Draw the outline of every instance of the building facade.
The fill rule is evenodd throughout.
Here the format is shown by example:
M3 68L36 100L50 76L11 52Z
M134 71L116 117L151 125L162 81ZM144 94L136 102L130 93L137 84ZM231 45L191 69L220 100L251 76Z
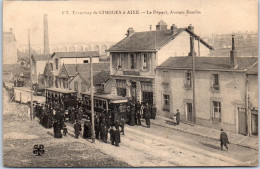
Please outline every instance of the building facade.
M129 28L125 38L113 46L108 50L110 53L110 67L111 83L112 87L111 92L114 94L130 98L133 100L143 101L154 105L156 96L155 92L156 88L155 81L155 68L162 63L168 58L172 56L178 57L190 54L196 54L197 50L207 56L209 52L213 48L195 34L194 33L194 27L190 25L188 28L178 28L173 24L170 29L167 29L167 25L161 20L156 26L156 31L135 32L133 28ZM196 42L196 37L199 41Z
M253 114L257 114L258 106L258 99L257 95L258 87L256 72L251 72L251 76L247 73L249 69L257 63L257 57L239 57L235 58L236 66L232 66L232 58L226 57L195 57L195 109L195 113L193 110L193 95L194 85L192 79L192 57L188 56L184 57L172 57L156 68L156 78L157 93L156 102L158 114L165 117L172 118L178 108L181 113L181 121L194 122L194 118L198 124L218 129L224 128L226 130L246 135L247 134L256 134L256 115L250 115Z
M16 42L17 42L14 34L11 28L10 31L11 32L3 32L3 64L16 64L17 62L17 49Z

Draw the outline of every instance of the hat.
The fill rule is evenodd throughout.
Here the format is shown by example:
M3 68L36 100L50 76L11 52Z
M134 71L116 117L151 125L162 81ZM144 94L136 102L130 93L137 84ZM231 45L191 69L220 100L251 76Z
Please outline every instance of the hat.
M178 108L177 111L179 111Z
M222 128L221 131L224 131Z

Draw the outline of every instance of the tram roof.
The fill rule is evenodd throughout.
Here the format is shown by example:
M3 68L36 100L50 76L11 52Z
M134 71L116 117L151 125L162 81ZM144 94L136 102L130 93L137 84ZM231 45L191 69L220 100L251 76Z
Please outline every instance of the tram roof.
M121 100L124 101L122 100L128 101L127 98L121 96L110 94L94 94L94 97L99 98L110 100ZM80 94L89 95L90 97L90 93L84 92L83 92Z
M54 88L46 88L46 90L51 91L62 93L68 94L73 93L75 93L75 91L66 89Z

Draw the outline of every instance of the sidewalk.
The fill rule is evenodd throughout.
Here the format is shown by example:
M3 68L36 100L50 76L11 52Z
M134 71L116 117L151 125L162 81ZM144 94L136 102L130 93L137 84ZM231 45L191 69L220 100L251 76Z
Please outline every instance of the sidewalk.
M202 126L201 125L191 124L180 123L179 125L175 125L175 127L172 123L172 119L167 118L159 116L156 116L156 120L151 120L151 123L156 125L173 129L183 132L192 134L200 136L217 140L219 140L220 132L219 130L214 129ZM234 133L233 133L226 131L226 132L228 135L229 141L230 143L249 148L256 150L258 150L258 137L245 136L240 134Z

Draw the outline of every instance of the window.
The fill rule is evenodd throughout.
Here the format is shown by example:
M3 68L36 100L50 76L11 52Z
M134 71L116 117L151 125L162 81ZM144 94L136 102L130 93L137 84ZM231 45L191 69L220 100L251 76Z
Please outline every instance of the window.
M50 68L53 72L53 63L50 63Z
M126 81L124 80L118 80L116 81L117 89L117 95L125 97L126 95Z
M81 85L81 92L86 92L86 87L85 83L82 82Z
M123 55L119 54L117 56L117 68L120 69L122 68L122 56Z
M89 60L84 60L83 63L89 63Z
M143 54L143 70L147 70L148 68L148 58L147 54Z
M185 83L185 87L186 89L190 89L192 86L191 72L187 71L189 72L186 72L186 78L185 76L186 80Z
M132 54L130 55L131 63L131 69L135 69L135 58L134 54Z
M162 74L162 85L167 86L169 85L169 72L167 71L163 71Z
M164 93L163 98L163 110L169 111L170 109L170 99L169 95L165 95Z
M78 91L78 82L76 80L74 83L74 91Z
M216 101L213 101L213 120L215 121L219 121L220 123L221 119L221 103Z
M219 91L220 90L219 83L219 78L218 74L213 74L212 85L212 89L215 91Z
M58 69L58 59L56 57L55 61L56 69Z
M68 88L68 83L67 79L63 78L63 84L64 88Z

